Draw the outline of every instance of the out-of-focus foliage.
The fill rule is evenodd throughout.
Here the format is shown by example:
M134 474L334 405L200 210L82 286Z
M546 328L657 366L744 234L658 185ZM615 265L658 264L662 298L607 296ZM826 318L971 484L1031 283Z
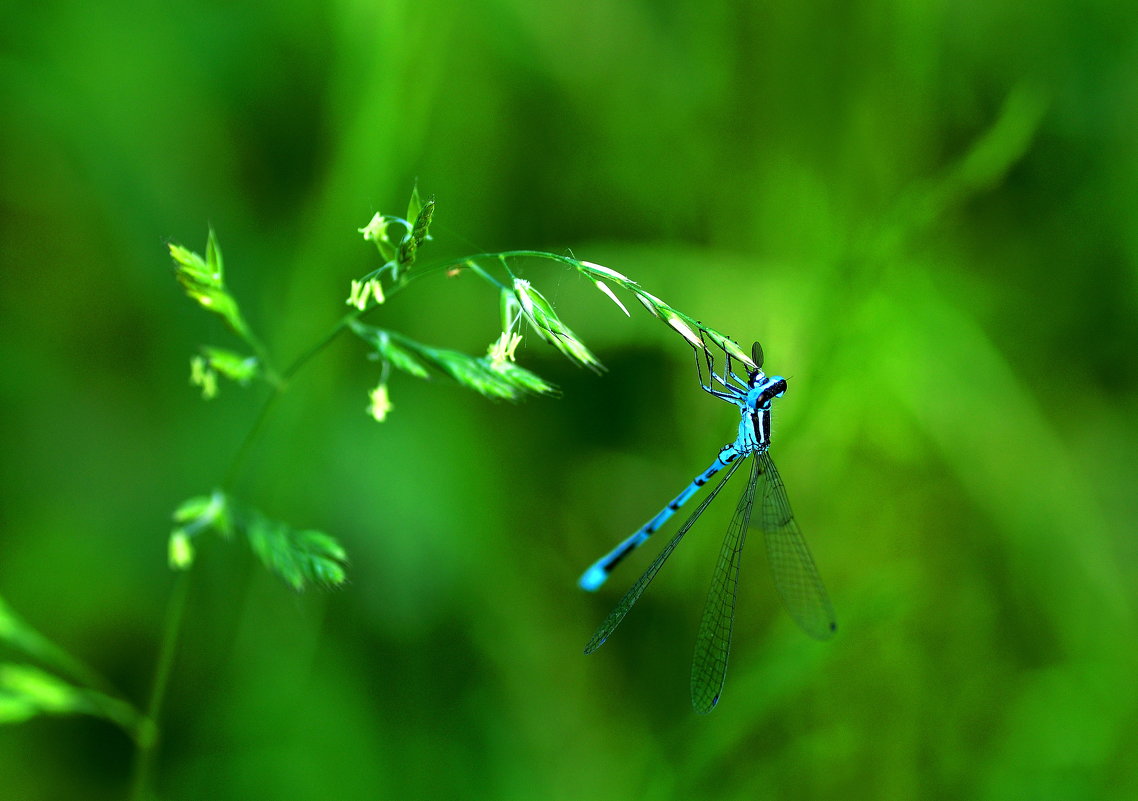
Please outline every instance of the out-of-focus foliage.
M195 557L194 539L208 533L215 533L228 540L237 530L270 572L278 576L296 590L301 590L314 583L333 585L341 584L346 578L344 567L347 555L342 545L329 535L315 530L297 530L282 521L270 519L256 509L244 508L220 491L215 491L209 496L197 496L182 502L172 515L176 525L168 540L168 559L171 569L185 570L192 567Z
M577 273L539 264L543 295L608 369L602 376L570 366L530 335L517 360L562 389L560 397L499 404L440 381L393 384L394 413L380 426L360 412L377 376L360 369L359 341L346 336L290 381L233 489L272 519L334 535L353 559L343 587L295 594L241 549L197 541L193 580L164 715L156 786L162 798L707 798L1134 798L1138 791L1135 453L1138 449L1138 104L1138 10L1124 3L952 4L549 2L227 5L108 3L9 4L0 15L0 242L1 595L30 627L92 667L138 707L148 695L174 577L166 567L168 510L219 479L256 414L259 384L203 402L186 380L186 353L236 344L221 318L198 314L174 283L166 242L196 243L211 225L225 246L225 286L278 365L306 350L342 316L348 283L379 265L355 229L377 210L400 209L415 179L439 200L429 230L439 257L520 247L560 251L613 268L738 342L763 341L768 369L788 376L772 449L839 616L839 634L825 645L806 639L780 610L756 541L747 551L725 697L708 718L691 713L686 681L698 616L731 503L719 498L604 650L585 658L584 641L653 553L638 554L598 598L577 593L575 576L688 482L734 434L735 413L698 390L689 346L645 315L626 316ZM122 798L131 760L131 738L97 716L40 716L0 728L2 794L21 799ZM439 274L386 301L370 323L477 355L500 333L498 302L473 280ZM6 641L0 663L25 664Z

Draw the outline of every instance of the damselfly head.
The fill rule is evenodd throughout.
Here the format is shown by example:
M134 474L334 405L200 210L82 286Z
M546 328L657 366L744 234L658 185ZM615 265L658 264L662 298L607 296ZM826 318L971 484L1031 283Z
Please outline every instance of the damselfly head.
M783 396L787 388L787 384L786 379L781 376L771 376L762 378L758 383L752 382L752 387L759 388L759 394L755 401L755 408L760 409L765 409L769 407L774 398Z

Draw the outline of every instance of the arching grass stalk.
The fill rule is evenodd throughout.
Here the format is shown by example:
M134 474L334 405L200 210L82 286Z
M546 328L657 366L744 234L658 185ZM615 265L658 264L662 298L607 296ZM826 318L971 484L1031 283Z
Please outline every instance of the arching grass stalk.
M388 384L393 371L426 380L439 373L485 396L515 401L529 394L554 394L556 387L515 362L516 349L527 330L548 343L576 364L599 372L603 366L531 281L518 275L514 266L525 261L549 261L572 269L589 280L628 316L628 309L613 288L630 293L654 316L676 330L693 348L706 349L708 341L753 368L750 357L733 342L644 290L637 282L610 268L564 255L528 250L482 253L423 266L417 261L420 250L429 240L435 200L422 201L415 190L406 217L378 214L359 232L377 247L383 265L350 283L346 304L352 307L325 336L279 371L259 338L255 336L225 284L222 253L216 234L210 230L204 257L176 244L169 247L178 281L201 307L221 317L243 346L241 351L206 345L191 361L191 383L200 387L205 400L216 396L221 378L243 386L262 380L270 391L237 448L218 490L188 499L177 508L168 547L169 566L183 573L170 600L163 641L138 747L132 795L138 801L148 796L159 737L159 722L181 632L198 537L210 531L226 539L241 536L269 570L299 591L314 583L333 586L345 580L346 552L335 538L317 530L297 530L236 499L230 490L273 406L297 373L345 331L354 334L368 346L371 360L380 362L380 380L369 393L368 413L378 421L385 421L394 408ZM365 319L415 281L443 272L451 275L467 271L486 283L498 296L502 324L482 357L423 343L403 333L366 323Z

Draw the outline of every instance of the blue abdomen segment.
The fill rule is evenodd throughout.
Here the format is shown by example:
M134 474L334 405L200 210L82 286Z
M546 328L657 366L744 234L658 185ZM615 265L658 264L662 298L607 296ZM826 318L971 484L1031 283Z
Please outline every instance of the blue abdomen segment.
M663 509L642 527L620 543L611 551L587 569L578 580L579 586L584 590L595 591L604 583L614 568L627 556L644 542L670 519L682 505L700 490L714 476L727 465L739 458L743 453L732 443L722 448L713 464L699 475Z

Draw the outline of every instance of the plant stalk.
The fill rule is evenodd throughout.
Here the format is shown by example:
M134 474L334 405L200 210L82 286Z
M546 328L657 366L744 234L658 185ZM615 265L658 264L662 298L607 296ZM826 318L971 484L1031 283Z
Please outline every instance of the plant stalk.
M152 797L149 786L154 767L160 735L160 716L179 642L190 583L191 571L180 571L168 604L165 619L163 640L157 663L153 684L145 713L145 717L138 730L135 762L130 797L134 801L145 801Z

